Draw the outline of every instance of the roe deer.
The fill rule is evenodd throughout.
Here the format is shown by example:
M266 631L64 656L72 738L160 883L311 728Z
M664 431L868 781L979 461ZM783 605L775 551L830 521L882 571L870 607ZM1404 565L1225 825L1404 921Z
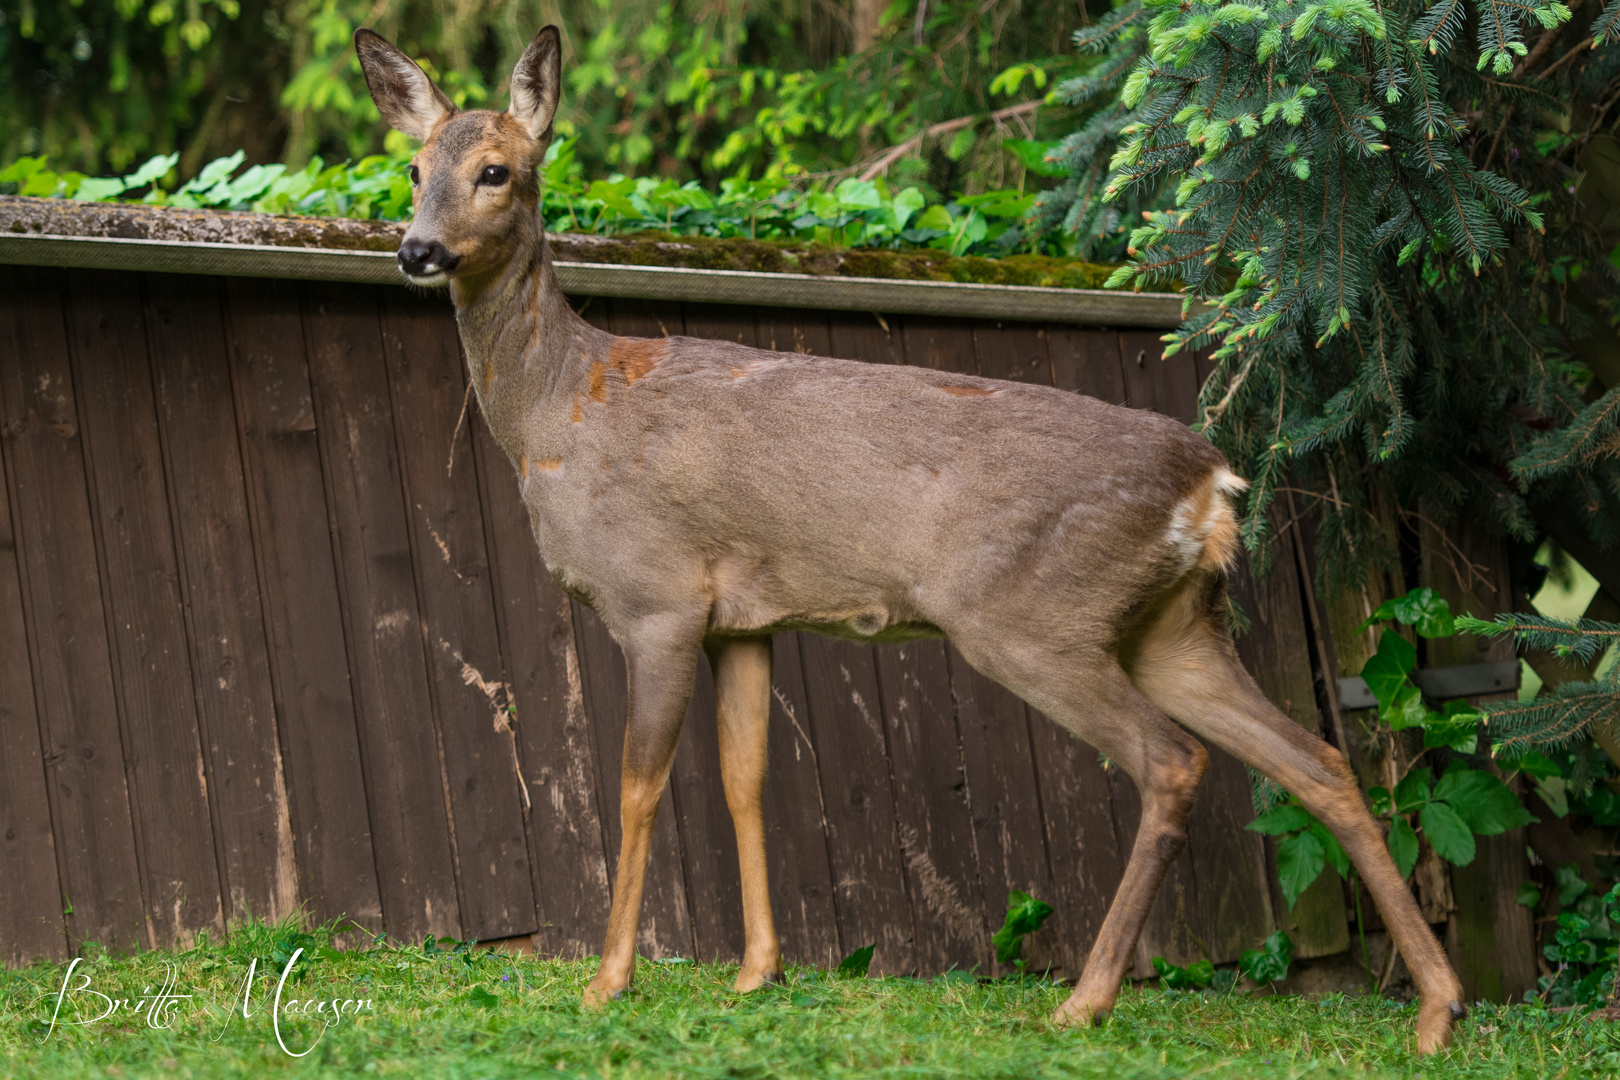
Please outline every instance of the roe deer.
M715 670L724 792L738 833L746 949L736 989L748 991L778 977L782 959L770 909L761 813L773 632L800 628L868 642L946 635L969 662L1117 762L1141 789L1142 816L1129 863L1077 986L1053 1017L1057 1023L1093 1023L1110 1010L1166 866L1178 853L1208 755L1190 728L1283 785L1331 829L1358 868L1422 994L1416 1041L1424 1053L1447 1045L1462 988L1396 868L1340 753L1274 708L1243 669L1225 627L1225 575L1238 550L1233 497L1246 487L1209 443L1176 421L1059 390L928 370L788 354L678 336L652 340L615 337L584 322L559 291L538 208L537 169L551 139L561 75L559 31L545 27L513 70L508 111L458 111L411 59L368 29L354 37L371 93L384 119L423 144L410 168L416 214L398 251L399 268L416 285L448 285L480 410L513 465L544 563L564 589L599 613L628 660L629 708L623 755L622 840L602 961L583 1002L597 1008L629 987L651 832L702 653Z

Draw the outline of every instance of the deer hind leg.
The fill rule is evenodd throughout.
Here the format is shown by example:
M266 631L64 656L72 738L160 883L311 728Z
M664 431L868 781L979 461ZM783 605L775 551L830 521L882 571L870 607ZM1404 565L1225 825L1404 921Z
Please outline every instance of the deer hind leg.
M1052 1015L1059 1026L1100 1022L1112 1009L1141 932L1169 866L1184 848L1187 837L1185 825L1209 758L1200 742L1168 719L1136 690L1113 656L1098 648L1077 662L1076 655L1057 653L1025 641L1022 648L997 649L995 656L975 657L960 639L957 644L972 663L1099 750L1131 777L1141 793L1142 813L1136 838L1120 883L1074 992Z
M782 980L782 954L770 906L762 808L763 792L767 770L767 739L771 691L772 647L770 638L725 641L709 651L716 688L722 778L727 802L733 818L739 858L745 932L745 954L734 988L742 993Z
M689 636L671 634L666 628L655 628L651 633L633 635L625 643L629 691L629 700L622 767L621 796L622 835L616 878L601 965L582 997L586 1009L598 1008L622 994L631 984L635 963L635 940L654 825L669 773L694 680L700 631Z
M1383 835L1366 807L1351 770L1338 751L1285 716L1269 702L1243 668L1224 626L1224 589L1218 576L1196 573L1125 652L1124 663L1142 693L1173 718L1255 768L1294 794L1340 841L1367 886L1423 998L1416 1027L1419 1053L1431 1053L1449 1044L1453 1021L1464 1015L1461 986L1386 849Z
M1133 692L1122 675L1104 691L1090 678L1085 711L1042 709L1100 750L1131 777L1141 793L1142 811L1139 828L1122 879L1073 993L1052 1016L1059 1025L1097 1023L1111 1011L1145 923L1169 866L1185 847L1187 836L1185 825L1209 759L1204 747Z

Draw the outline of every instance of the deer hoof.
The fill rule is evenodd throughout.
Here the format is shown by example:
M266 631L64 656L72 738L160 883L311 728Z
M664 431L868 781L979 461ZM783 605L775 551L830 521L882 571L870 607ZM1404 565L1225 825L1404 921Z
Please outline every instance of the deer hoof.
M1097 1001L1093 1002L1084 1000L1075 995L1066 1000L1053 1014L1051 1019L1054 1025L1060 1027L1083 1027L1101 1024L1111 1014L1112 1002Z
M1466 1016L1467 1009L1459 1000L1451 999L1432 1002L1426 1001L1421 1005L1416 1025L1417 1048L1420 1055L1434 1054L1451 1044L1454 1023Z
M625 991L624 987L614 987L598 979L592 981L587 987L583 995L581 1005L585 1011L597 1011L605 1007L609 1002L622 998Z
M740 971L732 989L739 993L747 993L768 986L782 985L783 980L782 971L769 969L751 972L746 970Z

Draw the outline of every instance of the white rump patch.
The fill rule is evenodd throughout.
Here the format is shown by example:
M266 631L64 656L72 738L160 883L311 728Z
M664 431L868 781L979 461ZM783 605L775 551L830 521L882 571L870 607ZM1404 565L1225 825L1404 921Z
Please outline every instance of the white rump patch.
M1227 569L1236 553L1237 519L1227 496L1241 495L1250 483L1223 467L1210 474L1204 483L1176 504L1164 540L1174 550L1183 574L1198 566L1213 569Z

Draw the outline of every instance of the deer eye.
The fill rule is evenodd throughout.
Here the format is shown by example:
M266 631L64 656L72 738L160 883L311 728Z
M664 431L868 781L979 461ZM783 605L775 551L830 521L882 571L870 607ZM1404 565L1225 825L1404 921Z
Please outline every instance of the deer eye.
M507 167L500 165L492 165L485 168L480 175L479 184L493 186L503 186L509 180L509 171Z
M420 175L418 167L413 163L408 169L408 173L410 181L413 186L419 186L420 182Z

